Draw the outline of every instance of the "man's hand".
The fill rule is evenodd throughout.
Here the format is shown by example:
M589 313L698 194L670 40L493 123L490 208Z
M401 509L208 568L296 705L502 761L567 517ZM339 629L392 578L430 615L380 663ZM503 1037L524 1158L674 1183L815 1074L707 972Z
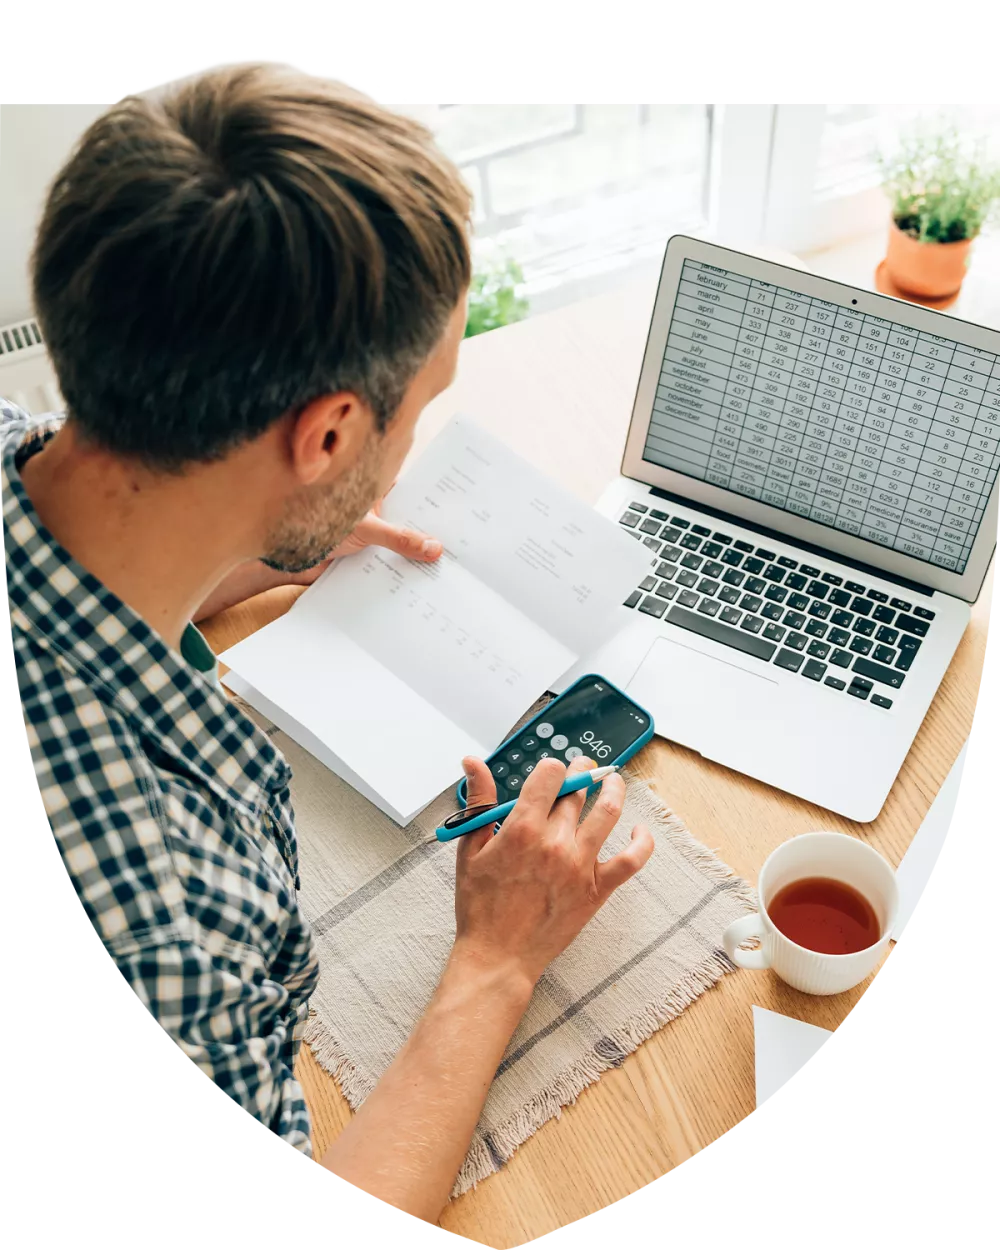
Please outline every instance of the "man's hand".
M379 514L381 500L365 517L348 537L323 561L302 573L294 574L275 570L258 560L250 561L234 569L206 598L194 615L194 622L200 621L264 591L285 585L311 586L335 558L355 554L368 546L380 546L417 561L432 562L441 557L442 543L422 533L386 522Z
M626 786L618 773L606 778L587 817L581 821L587 790L556 799L568 770L554 758L542 760L525 781L516 805L495 837L491 826L461 837L457 855L455 958L469 957L485 965L506 967L512 976L526 978L532 986L550 961L562 952L618 886L634 875L647 862L655 846L646 826L635 827L629 846L601 864L598 855L621 814ZM485 762L471 758L465 761L469 806L496 802L495 783ZM569 771L587 770L597 767L591 760L577 758Z

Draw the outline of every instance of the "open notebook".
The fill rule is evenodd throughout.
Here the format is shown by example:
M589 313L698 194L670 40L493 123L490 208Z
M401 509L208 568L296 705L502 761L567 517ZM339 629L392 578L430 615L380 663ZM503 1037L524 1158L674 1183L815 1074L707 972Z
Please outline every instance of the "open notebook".
M442 540L445 554L433 565L419 564L375 547L335 563L282 617L222 654L232 671L225 683L399 823L404 824L459 776L464 754L488 755L521 715L562 673L611 634L620 618L616 609L649 568L649 551L616 525L582 504L468 419L452 420L388 495L381 513L386 519L422 530Z

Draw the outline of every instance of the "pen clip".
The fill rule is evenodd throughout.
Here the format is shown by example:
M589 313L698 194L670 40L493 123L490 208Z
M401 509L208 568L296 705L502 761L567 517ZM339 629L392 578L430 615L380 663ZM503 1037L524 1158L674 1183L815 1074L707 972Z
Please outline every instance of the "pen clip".
M455 812L444 821L441 828L450 831L478 816L491 810L497 806L495 803L486 803L465 808Z

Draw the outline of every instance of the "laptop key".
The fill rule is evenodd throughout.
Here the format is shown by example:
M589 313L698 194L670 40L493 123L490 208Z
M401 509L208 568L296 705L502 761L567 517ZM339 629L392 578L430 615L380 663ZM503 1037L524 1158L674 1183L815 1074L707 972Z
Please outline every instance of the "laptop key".
M829 588L821 582L814 579L809 584L807 588L806 593L815 599L820 600L824 600L828 593Z
M681 537L681 531L669 525L664 526L661 532L661 538L666 542L670 544L674 544L678 542Z
M830 593L828 601L836 607L846 607L850 602L853 595L845 589L839 588L834 590Z
M639 611L650 615L657 618L662 617L668 605L664 600L650 596L646 596L643 600L639 607Z
M897 618L895 624L901 630L916 636L922 639L927 634L929 626L926 620L905 614L900 614Z
M861 684L853 681L848 688L847 693L852 696L866 701L872 688L871 683Z
M738 587L743 583L745 576L743 572L737 569L730 568L724 574L722 580L730 585Z
M686 607L694 607L698 602L699 596L695 592L688 589L684 589L679 592L677 602Z
M657 577L671 579L678 570L677 564L667 560L661 560L655 571Z
M643 539L644 545L649 548L655 553L659 553L662 544L661 544L660 540L649 537Z
M818 578L821 572L820 569L804 564L800 566L800 571L805 575L809 577Z
M767 583L758 577L749 577L745 583L745 587L748 592L753 594L762 595L766 589Z
M630 509L637 512L644 513L648 512L648 506L640 502L632 501L629 505Z
M754 545L738 539L733 545L738 551L746 553L752 553L754 549Z
M763 575L766 579L776 583L782 582L786 572L776 564L771 563L764 571Z
M724 571L724 566L716 561L709 560L705 564L703 570L705 575L713 578L717 578L721 577Z
M876 631L875 636L876 640L891 646L895 644L898 637L898 630L883 625Z
M843 578L835 574L828 572L824 572L821 576L821 580L832 586L837 587L841 586L843 582Z
M655 519L662 521L667 521L669 518L669 514L661 510L652 509L649 514Z
M890 709L893 701L880 694L873 694L870 699L870 703L884 709Z
M694 534L689 533L682 537L680 545L690 550L699 550L702 541Z
M897 689L901 687L905 678L905 674L897 669L888 667L863 657L859 657L854 661L853 671L857 674Z
M740 597L740 592L737 588L730 586L722 585L717 593L717 597L725 603L733 604L737 603Z
M756 575L760 573L765 568L765 562L757 558L748 556L744 561L742 567L749 573Z
M794 630L800 630L806 624L806 618L803 614L789 610L784 617L783 623Z
M711 534L711 529L703 525L697 524L691 527L693 533L703 537L709 537Z
M822 638L826 635L827 626L824 622L814 619L810 619L806 625L805 632L812 637Z
M762 548L756 548L756 555L767 561L774 561L776 558L776 553Z
M831 622L836 625L843 628L849 628L854 618L852 613L841 610L837 610L832 613Z
M787 592L786 588L773 583L767 587L765 594L765 598L777 603L783 603L787 596Z
M787 575L785 585L794 590L801 590L807 585L808 579L800 573L791 573Z
M656 579L652 576L648 576L639 583L639 590L649 592L655 589L656 584Z
M887 624L891 624L895 617L895 611L886 605L880 604L874 608L872 616L874 620Z
M730 566L738 566L741 562L742 558L740 553L733 548L729 548L723 554L721 558L723 563Z
M669 519L673 525L683 529L688 529L691 523L688 520L678 516L671 516Z
M639 524L639 529L644 533L651 535L658 535L661 527L657 521L647 517Z
M716 600L709 598L703 598L698 606L697 611L706 615L714 617L719 613L722 605Z
M763 619L759 617L750 615L746 615L741 623L740 628L754 634L759 633L764 623Z
M888 595L880 591L873 589L869 589L867 592L867 597L876 602L881 603L888 603L889 597Z
M871 650L873 645L871 640L860 635L856 635L851 641L849 649L856 654L864 656L868 654Z
M624 602L624 606L628 608L633 608L638 604L642 597L642 593L635 589Z
M765 661L769 661L776 650L775 644L743 631L743 625L737 629L718 620L685 610L674 604L669 610L666 619L671 623Z
M810 616L818 619L825 620L830 616L831 609L829 604L819 601L815 601L810 606L808 611Z
M774 661L775 665L793 672L798 672L803 663L804 657L792 650L785 649L781 649L776 656Z
M665 581L661 581L656 589L655 594L659 597L668 600L672 600L678 593L678 586L673 583Z
M846 589L860 595L864 595L866 589L862 584L852 581L848 581L844 583Z
M904 612L911 612L913 604L898 598L892 598L890 602L892 607Z
M831 687L836 690L843 691L846 687L846 681L830 675L825 678L824 684Z
M762 601L761 598L745 593L740 603L741 608L749 612L756 612L760 609Z
M628 528L634 528L638 523L640 519L639 515L630 511L626 511L620 519L619 523Z
M851 635L845 630L838 628L831 628L829 633L828 638L832 645L842 647L848 645L850 640Z
M779 621L784 613L783 607L779 604L769 602L764 604L761 610L761 615L772 621Z
M708 558L715 560L722 554L722 546L714 542L707 542L702 545L701 552Z
M781 642L785 635L785 629L779 625L771 622L764 626L763 632L763 636L772 641Z
M874 649L872 656L873 660L884 664L891 665L897 656L894 648L883 645L877 645Z
M702 578L697 588L700 593L707 595L714 596L720 587L718 582L708 578Z
M780 565L785 568L795 570L798 566L798 562L795 560L787 556L779 556L777 562Z
M830 662L838 667L845 668L849 667L854 657L850 652L842 649L836 649L832 654L830 658Z
M808 654L819 659L824 659L830 654L830 647L827 643L815 640L809 644L808 650Z
M808 641L807 637L801 633L793 632L788 635L785 641L787 646L800 651L804 649Z
M696 570L700 569L703 562L701 556L688 552L681 558L681 564L686 568Z
M867 618L856 618L853 627L854 632L865 637L871 637L875 630L875 625L873 621Z
M809 606L810 601L807 596L798 593L794 593L788 597L787 602L788 606L798 611L805 611Z
M698 574L688 569L680 569L676 575L675 580L677 583L685 587L690 587L695 585L698 580Z
M802 675L807 678L814 681L819 681L823 678L827 671L827 665L815 659L809 659L802 670Z
M871 601L860 597L855 597L850 606L853 612L863 616L870 616L874 605Z
M722 544L727 545L731 544L733 541L731 537L720 532L713 532L712 536L713 540Z
M730 606L724 606L720 613L720 619L730 624L734 625L738 624L742 614L739 610Z

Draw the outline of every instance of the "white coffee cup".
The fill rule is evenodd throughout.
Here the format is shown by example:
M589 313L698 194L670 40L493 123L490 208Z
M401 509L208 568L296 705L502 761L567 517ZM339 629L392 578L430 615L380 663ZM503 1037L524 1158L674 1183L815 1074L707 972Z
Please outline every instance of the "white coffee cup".
M777 847L766 860L758 876L759 911L733 922L723 934L723 944L729 958L742 969L771 969L794 989L823 996L841 993L859 984L878 966L889 943L898 908L898 891L894 871L880 854L858 839L836 832L816 832L796 836ZM879 923L881 938L871 947L849 954L825 954L797 945L776 928L768 914L768 903L785 885L809 877L823 877L843 882L861 893L873 906ZM740 950L740 944L756 937L760 940L759 950Z

